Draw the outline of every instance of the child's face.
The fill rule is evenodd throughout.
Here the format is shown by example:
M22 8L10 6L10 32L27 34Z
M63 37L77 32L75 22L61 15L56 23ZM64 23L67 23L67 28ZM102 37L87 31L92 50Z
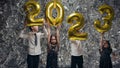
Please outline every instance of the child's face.
M56 42L56 37L54 36L51 37L51 42L52 44L56 44L57 40Z
M108 48L108 42L104 40L103 43L104 47L103 45L104 48Z
M38 32L38 26L33 26L31 27L32 31Z

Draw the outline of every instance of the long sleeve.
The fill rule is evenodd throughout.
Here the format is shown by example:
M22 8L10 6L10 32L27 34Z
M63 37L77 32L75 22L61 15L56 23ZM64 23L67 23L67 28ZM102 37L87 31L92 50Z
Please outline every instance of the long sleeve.
M28 39L29 35L24 33L25 31L26 30L22 30L20 33L19 37L22 38L26 39L27 37Z
M100 44L99 42L100 47L100 51L102 51L103 43L103 33L100 38Z
M112 49L108 49L107 48L106 53L110 55L112 53Z
M44 25L43 28L44 33L41 33L41 38L45 38L43 37L47 38L48 37L48 33L46 28L45 27Z
M43 26L43 31L44 31L46 38L48 36L48 32L45 26Z
M108 56L112 53L112 49L104 48L101 52L99 49L100 54L106 56L104 55L108 55Z

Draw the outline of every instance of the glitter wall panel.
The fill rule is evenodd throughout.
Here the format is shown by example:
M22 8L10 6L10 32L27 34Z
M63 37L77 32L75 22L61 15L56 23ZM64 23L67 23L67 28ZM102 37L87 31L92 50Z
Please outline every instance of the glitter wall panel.
M115 12L115 16L112 22L113 23L112 26L111 30L105 33L105 38L109 40L113 49L113 51L116 55L114 59L111 55L112 59L113 67L116 68L120 68L120 0L60 0L60 1L64 7L64 12L65 12L64 16L64 20L62 23L60 31L60 43L59 60L59 67L61 68L65 68L70 67L71 58L70 57L70 44L68 39L67 32L70 26L67 22L66 20L67 16L76 11L82 13L84 17L85 21L85 24L83 29L81 30L88 33L88 39L84 41L82 41L82 44L84 52L84 68L98 68L99 62L99 56L100 58L99 49L99 43L100 33L96 31L93 25L95 23L93 23L95 19L101 19L102 17L102 16L98 11L98 7L104 3L109 5L112 6ZM28 1L26 0L1 0L0 3L0 68L26 68L27 66L26 62L27 50L27 40L21 39L18 36L20 32L23 27L24 21L26 16L23 7L24 3ZM42 40L42 53L40 57L41 59L39 65L40 63L40 68L44 68L46 64L46 54L47 56L46 47L47 47L46 38L45 38L43 39ZM38 1L40 3L41 7L41 12L39 16L40 17L45 17L45 7L48 2L52 0L35 0ZM55 15L54 13L53 15ZM40 30L41 32L41 29Z

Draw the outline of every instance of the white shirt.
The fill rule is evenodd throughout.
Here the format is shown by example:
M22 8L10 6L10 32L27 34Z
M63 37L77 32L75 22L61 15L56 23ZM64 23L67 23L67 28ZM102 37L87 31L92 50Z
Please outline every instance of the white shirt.
M41 53L41 46L40 42L41 44L40 40L41 38L46 37L45 33L41 33L41 32L36 33L37 37L37 45L35 45L35 35L34 37L35 32L30 32L27 34L24 33L24 30L22 30L19 37L23 38L28 39L28 54L31 55L40 55Z
M74 56L79 56L83 55L83 50L81 49L83 49L80 41L78 40L74 40L76 41L71 41L71 46L70 44L71 48L71 55Z

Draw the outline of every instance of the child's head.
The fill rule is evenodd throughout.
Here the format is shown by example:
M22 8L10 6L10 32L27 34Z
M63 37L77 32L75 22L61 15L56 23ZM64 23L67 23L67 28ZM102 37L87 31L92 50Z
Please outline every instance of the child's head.
M103 48L111 48L110 43L108 40L103 40Z
M51 35L50 38L50 43L54 45L57 44L57 39L56 35Z
M33 26L29 27L30 30L34 32L38 32L38 26Z

